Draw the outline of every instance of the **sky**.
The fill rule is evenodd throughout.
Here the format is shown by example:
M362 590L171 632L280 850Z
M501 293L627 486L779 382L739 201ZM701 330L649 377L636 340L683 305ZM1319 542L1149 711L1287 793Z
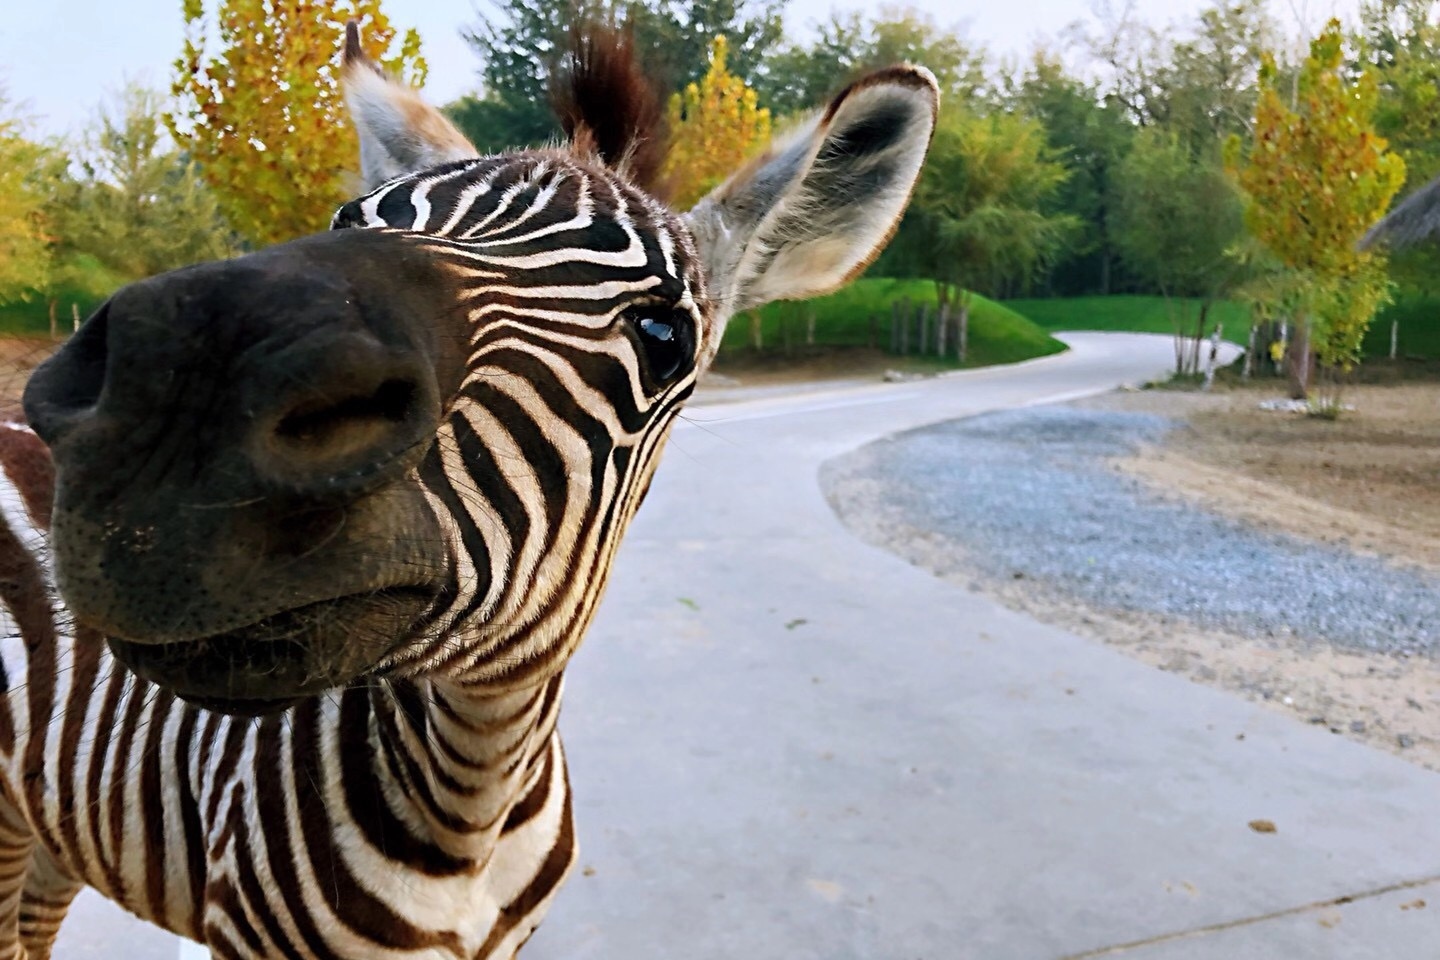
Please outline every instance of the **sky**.
M0 81L39 135L77 133L107 95L132 79L157 88L168 88L171 64L184 42L180 0L15 0L0 20ZM902 0L902 4L930 13L940 25L960 25L963 36L1001 56L1023 57L1039 42L1058 37L1069 23L1089 17L1094 0L1008 0L962 3L951 0ZM459 35L460 27L478 22L485 0L385 0L384 8L394 24L419 28L430 70L427 94L434 102L445 102L475 88L477 59ZM791 0L786 15L789 36L804 37L833 10L877 12L883 0ZM1208 5L1207 0L1133 0L1136 14L1144 21L1160 26L1179 21ZM1342 14L1355 0L1278 0L1277 12L1318 25L1340 5Z

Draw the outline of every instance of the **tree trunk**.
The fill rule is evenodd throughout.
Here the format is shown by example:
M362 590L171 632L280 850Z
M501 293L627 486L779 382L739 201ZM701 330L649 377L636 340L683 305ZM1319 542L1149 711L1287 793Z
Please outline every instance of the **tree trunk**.
M971 302L969 296L962 294L960 301L957 340L957 357L963 363L968 359L968 322Z
M1200 371L1203 350L1202 345L1204 341L1206 324L1211 303L1209 300L1204 300L1200 304L1192 355L1192 368L1197 375Z
M1303 316L1295 316L1292 335L1288 345L1287 362L1290 395L1292 399L1307 400L1313 381L1315 359L1310 340L1308 319Z

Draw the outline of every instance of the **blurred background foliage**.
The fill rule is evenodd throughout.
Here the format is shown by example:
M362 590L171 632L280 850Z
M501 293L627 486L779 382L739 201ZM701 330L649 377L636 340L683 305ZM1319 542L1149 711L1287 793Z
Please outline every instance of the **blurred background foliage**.
M974 338L994 322L1033 351L1055 348L1030 328L1134 326L1205 336L1223 321L1226 335L1241 340L1252 317L1312 320L1315 338L1340 329L1345 342L1320 348L1320 358L1343 366L1392 339L1369 335L1376 307L1403 352L1429 352L1437 341L1440 247L1431 244L1335 265L1334 277L1364 279L1366 297L1343 292L1303 305L1292 295L1316 268L1279 241L1323 203L1350 204L1341 230L1304 242L1348 250L1390 202L1440 173L1440 2L1362 0L1355 24L1297 38L1286 6L1261 0L1221 0L1180 24L1150 25L1105 8L1022 60L999 59L959 28L898 4L870 13L839 10L804 34L787 29L785 0L498 0L462 34L475 55L475 88L443 109L482 152L543 145L559 136L544 91L566 27L582 13L625 22L668 97L676 147L669 172L682 208L844 85L874 67L907 60L928 66L944 91L942 123L915 199L895 238L853 296L816 300L807 343L849 345L900 297L971 310ZM275 5L256 0L186 1L186 43L176 58L169 92L128 88L112 93L73 143L40 139L0 90L0 329L45 333L54 313L86 312L119 284L194 261L222 257L325 228L332 209L354 191L356 147L341 106L337 67L344 20L360 19L371 54L413 85L426 76L420 36L388 21L379 0L327 0ZM783 342L779 306L737 328L727 343ZM1288 177L1289 193L1266 193L1256 149ZM1356 159L1369 158L1387 186L1379 190ZM1307 138L1280 135L1309 122Z

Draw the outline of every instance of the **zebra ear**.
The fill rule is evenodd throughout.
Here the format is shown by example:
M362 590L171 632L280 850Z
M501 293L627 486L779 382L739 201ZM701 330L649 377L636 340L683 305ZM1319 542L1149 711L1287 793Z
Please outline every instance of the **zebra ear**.
M828 292L853 279L881 250L896 228L918 177L938 116L939 90L933 75L922 67L904 65L871 73L837 95L826 110L789 138L770 149L700 201L687 216L706 270L710 295L734 312L775 300L804 298Z
M479 152L438 110L426 103L410 88L387 77L381 67L367 56L362 49L358 24L352 20L347 23L341 74L348 107L359 134L361 170L366 190L372 189L392 179L432 167L445 162L476 157Z

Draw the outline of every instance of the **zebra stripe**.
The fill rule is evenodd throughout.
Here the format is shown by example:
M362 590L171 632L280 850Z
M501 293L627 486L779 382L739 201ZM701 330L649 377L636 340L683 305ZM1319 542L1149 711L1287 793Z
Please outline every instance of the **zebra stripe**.
M24 427L0 428L0 828L0 956L21 941L31 957L45 957L70 899L87 883L140 916L207 945L218 958L509 958L531 934L575 861L576 848L564 754L557 728L565 666L594 614L621 534L644 496L670 426L693 387L693 374L657 390L647 383L635 341L614 331L623 311L638 301L679 305L704 330L704 294L690 237L672 214L609 174L557 151L458 162L384 186L338 211L334 227L391 230L410 238L462 277L471 352L463 385L447 405L434 443L408 479L420 485L448 546L449 583L426 615L372 676L259 721L231 718L186 703L121 669L97 634L72 625L56 594L46 543L53 474L44 445Z

